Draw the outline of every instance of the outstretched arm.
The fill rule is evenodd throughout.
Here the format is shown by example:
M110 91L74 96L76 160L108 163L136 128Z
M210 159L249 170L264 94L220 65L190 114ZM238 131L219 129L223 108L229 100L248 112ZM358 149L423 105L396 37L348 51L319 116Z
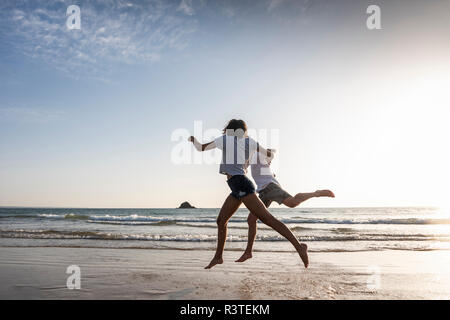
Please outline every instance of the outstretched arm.
M193 143L195 148L199 151L204 151L213 149L216 147L214 143L214 141L212 141L208 143L203 144L199 143L197 139L193 136L188 137L188 141Z

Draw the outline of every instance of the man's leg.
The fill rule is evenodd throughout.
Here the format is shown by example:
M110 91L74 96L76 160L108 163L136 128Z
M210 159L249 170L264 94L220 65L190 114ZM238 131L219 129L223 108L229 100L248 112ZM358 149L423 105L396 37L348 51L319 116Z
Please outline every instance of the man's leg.
M242 256L237 260L234 262L243 262L251 258L252 258L252 254L253 246L256 236L257 230L257 222L258 218L250 212L247 219L248 227L248 240L246 249ZM263 203L266 207L267 208L269 207L272 201L270 200L264 200Z
M299 193L297 194L293 197L286 198L283 202L283 204L291 208L297 207L299 204L311 198L316 197L335 197L335 196L332 191L328 190L318 190L312 193Z
M209 269L218 264L224 263L222 257L226 240L227 232L227 225L228 221L231 217L237 210L243 201L237 199L233 196L229 195L225 201L220 211L219 215L217 219L218 231L218 236L216 253L209 265L204 268Z
M248 225L248 240L246 249L242 256L237 260L234 262L243 262L247 260L248 259L252 258L252 251L254 242L256 237L257 227L257 222L258 218L250 212L247 219Z

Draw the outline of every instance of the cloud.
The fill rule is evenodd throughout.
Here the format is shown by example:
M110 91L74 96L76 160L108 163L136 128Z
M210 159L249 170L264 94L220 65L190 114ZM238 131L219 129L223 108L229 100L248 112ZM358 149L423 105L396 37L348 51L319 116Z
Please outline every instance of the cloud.
M254 20L285 25L292 24L305 17L305 12L313 3L308 0L267 0L263 1L245 0L221 1L193 0L93 0L75 1L81 8L81 30L69 30L66 25L66 10L73 0L0 0L0 56L4 64L14 61L35 62L50 70L56 70L72 78L79 79L88 78L110 83L120 78L120 72L130 65L139 66L157 63L187 49L197 32L205 39L213 39L211 32L217 32L222 28L211 28L211 26L221 25L239 30L240 25L245 27Z
M192 6L192 0L181 0L181 1L177 9L177 11L180 11L186 14L187 15L194 15L195 13L195 12Z
M268 11L272 11L273 10L280 5L281 5L281 3L285 0L270 0L269 3L268 7Z
M267 11L271 12L284 6L289 8L289 10L304 12L311 6L310 0L269 0L268 4Z
M54 121L62 119L64 113L59 111L48 110L40 108L18 107L4 107L0 109L0 121L13 122L23 122L27 123L46 122Z
M181 9L186 15L179 17L176 5L162 0L138 1L109 0L99 1L85 1L80 4L81 14L81 30L69 30L66 26L66 9L74 1L68 0L45 1L41 0L32 1L32 5L26 1L7 1L2 4L0 30L1 46L58 70L74 78L87 77L93 78L97 77L106 78L112 74L114 69L124 65L154 63L161 59L166 52L172 50L181 50L189 44L189 34L196 32L196 21L188 16L194 14L188 0Z

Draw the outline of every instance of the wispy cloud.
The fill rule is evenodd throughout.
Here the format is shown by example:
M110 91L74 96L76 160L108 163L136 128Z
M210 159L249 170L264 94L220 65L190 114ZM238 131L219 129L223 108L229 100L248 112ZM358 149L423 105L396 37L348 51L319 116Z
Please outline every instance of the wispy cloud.
M281 4L284 0L270 0L269 3L268 7L268 11L272 11L273 10Z
M6 1L2 3L0 30L1 46L8 47L9 52L13 51L55 68L72 77L103 77L111 73L111 68L123 64L132 64L151 63L160 60L167 50L181 50L187 46L189 39L188 35L196 31L196 21L190 17L193 13L188 0L182 10L186 15L180 15L177 11L177 4L160 0L140 1L109 0L99 1L85 1L80 4L81 12L81 30L69 30L66 26L66 8L74 2L67 0L43 1Z
M194 15L195 13L195 12L192 6L192 0L181 0L181 1L177 9L177 11L180 11L186 14L187 15Z
M4 61L8 58L19 60L24 57L74 78L88 78L110 83L116 82L120 71L128 65L143 65L156 63L188 47L198 30L198 35L209 35L211 24L228 26L233 25L235 30L239 30L240 25L245 26L253 19L285 25L296 22L313 3L308 0L266 0L262 1L246 0L215 1L197 0L82 0L1 0L0 5L0 57ZM75 2L81 7L81 30L69 30L66 25L66 9Z
M41 108L19 107L0 107L0 121L13 122L38 123L54 121L62 119L64 113L60 111L50 110Z

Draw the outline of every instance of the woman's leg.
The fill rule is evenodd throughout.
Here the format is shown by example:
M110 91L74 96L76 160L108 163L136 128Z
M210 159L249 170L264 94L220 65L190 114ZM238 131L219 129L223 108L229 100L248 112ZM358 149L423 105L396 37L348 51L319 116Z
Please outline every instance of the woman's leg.
M287 227L287 226L270 214L258 197L254 193L241 198L246 207L259 219L264 223L272 228L279 233L284 237L291 242L299 254L306 268L308 267L309 262L307 252L307 248L306 244L301 244Z
M312 193L299 193L297 194L293 197L286 198L283 202L283 204L291 208L297 207L299 204L311 198L316 197L335 197L332 191L328 190L318 190Z
M237 210L243 201L237 199L233 196L229 195L225 201L220 211L219 215L217 219L218 231L218 236L216 253L209 265L204 268L209 269L218 264L224 263L222 257L224 249L227 233L227 225L228 221L231 217Z
M247 260L248 259L252 258L252 250L254 242L256 237L257 229L257 222L258 218L250 212L247 219L248 225L248 240L246 249L242 256L237 260L234 262L243 262Z

